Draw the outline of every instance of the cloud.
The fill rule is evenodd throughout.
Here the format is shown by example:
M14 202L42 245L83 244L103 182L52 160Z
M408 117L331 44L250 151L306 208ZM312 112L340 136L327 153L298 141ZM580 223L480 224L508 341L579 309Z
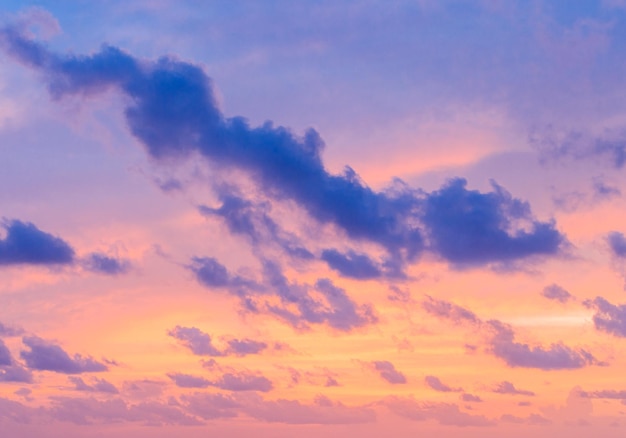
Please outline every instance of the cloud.
M152 426L175 425L197 425L204 424L196 418L185 413L177 406L154 401L131 404L120 398L114 398L106 400L97 400L92 398L51 397L52 405L48 411L53 418L59 421L69 422L80 425L97 424L113 424L123 422L137 422Z
M202 377L179 373L173 373L167 374L170 379L172 379L177 386L185 388L205 388L211 386L219 388L224 390L237 392L242 391L252 391L267 392L273 389L273 384L270 380L263 376L252 374L248 372L226 372L216 380L210 380Z
M535 368L545 370L576 369L591 365L605 365L599 361L590 353L583 349L574 349L561 343L554 343L547 347L539 345L535 346L515 341L515 332L510 325L497 320L483 321L469 310L450 302L435 299L427 296L421 306L430 314L442 319L450 320L457 324L468 323L482 331L486 336L487 351L497 357L504 360L509 367Z
M446 403L420 402L412 398L392 396L385 399L382 404L395 414L414 421L421 421L434 420L443 425L462 427L477 427L494 426L494 422L481 415L472 415L461 411L457 405Z
M68 378L74 385L74 390L78 391L91 392L95 392L113 394L118 394L119 390L111 383L103 379L96 378L92 379L93 384L87 384L81 377L72 376Z
M375 421L376 417L375 411L367 407L347 406L340 402L335 402L321 395L316 397L312 404L306 404L300 401L281 399L268 401L255 397L247 397L243 403L243 411L252 417L266 422L292 424L351 424L370 423Z
M507 381L503 381L496 385L492 392L500 394L520 395L529 396L535 396L535 393L531 391L517 389L511 382Z
M373 369L377 371L383 379L392 384L406 384L407 380L404 374L396 370L394 365L388 361L375 361L371 363Z
M593 301L587 300L584 304L588 307L597 310L593 317L594 325L596 329L613 335L617 337L626 337L626 305L614 305L602 297L596 297Z
M504 414L499 418L503 422L519 424L540 425L548 425L552 423L550 420L541 415L537 414L531 414L527 417L521 417L509 414Z
M1 225L5 229L6 233L5 238L0 240L0 265L30 264L41 265L69 264L74 261L74 251L66 242L59 238L40 230L32 223L24 222L17 220L4 220Z
M194 354L202 356L211 356L215 357L232 355L241 356L259 354L268 348L268 344L264 342L250 339L228 339L225 341L227 345L224 349L220 349L213 345L211 336L195 327L187 327L177 326L168 332L168 334L178 340L182 345L191 350Z
M515 341L515 333L509 325L494 320L488 322L493 332L493 336L489 342L489 350L497 357L502 358L510 367L536 368L544 370L576 369L591 365L603 365L592 354L583 349L573 349L561 343L553 343L549 347L533 346Z
M328 279L319 279L313 287L305 284L290 283L281 271L279 266L272 262L264 262L264 284L280 298L280 305L272 304L267 305L269 311L297 328L307 328L309 324L327 324L334 329L345 331L375 323L377 319L369 305L358 305L348 296L345 290L337 287ZM317 292L314 296L312 292Z
M130 263L126 260L121 259L98 253L91 253L85 261L85 267L89 270L108 275L117 275L127 273L130 267Z
M33 383L33 376L31 371L16 363L8 366L0 366L0 382L10 382L29 383Z
M560 286L556 284L552 284L544 288L541 295L548 299L557 301L561 303L565 303L574 297L570 293Z
M433 298L427 295L426 297L422 302L422 306L428 313L440 318L450 320L458 324L464 322L468 322L474 324L480 324L481 320L471 311L467 309L450 302Z
M296 236L283 230L270 216L271 204L267 202L255 203L240 196L230 187L217 187L218 193L222 205L216 209L202 205L197 208L205 216L213 216L220 217L232 233L247 236L254 245L276 243L290 256L297 259L312 260L315 256L300 243Z
M342 276L352 278L364 280L365 279L371 279L380 277L382 273L378 265L365 254L358 254L353 251L349 251L345 254L331 248L323 251L321 257L322 260L326 261L330 268L340 273Z
M209 334L203 332L199 329L195 327L185 327L177 326L168 332L168 334L178 340L182 345L191 350L193 354L204 356L221 356L224 354L214 346L213 346L211 338Z
M256 375L245 372L233 373L228 372L222 375L218 380L211 383L211 385L224 390L233 391L254 391L267 392L273 389L273 384L270 380L263 376Z
M77 353L72 359L60 346L49 343L40 338L32 336L30 337L25 337L21 340L30 350L21 352L20 356L25 361L28 368L42 371L44 370L67 374L77 374L87 372L98 372L107 371L108 367L90 357L83 357Z
M248 339L233 339L228 341L228 348L226 352L237 356L244 356L249 355L258 354L265 350L268 346L267 343Z
M554 222L540 222L533 219L529 205L513 197L500 186L492 181L493 191L485 194L466 189L466 180L460 178L451 180L439 190L427 196L423 221L427 229L430 243L437 253L455 265L463 266L482 265L493 262L504 263L537 255L553 255L559 252L566 239L556 230ZM506 231L517 225L517 231L511 233ZM520 227L523 223L527 228Z
M179 373L168 373L167 376L174 381L175 385L184 388L205 388L211 385L211 381L208 380L202 377Z
M611 232L607 238L612 254L619 258L626 258L626 238L623 233L617 232Z
M185 410L206 420L221 418L231 418L244 414L258 420L270 423L299 424L354 424L375 422L376 416L375 411L371 408L356 406L347 406L339 402L333 401L322 395L316 397L313 403L307 404L298 400L279 399L275 400L265 400L255 393L242 393L231 395L199 393L188 395L182 395L180 399Z
M9 350L6 346L4 342L0 339L0 366L11 365L13 361L12 356Z
M599 390L595 391L579 391L579 396L585 398L609 399L620 400L626 400L626 390Z
M24 332L24 330L20 328L6 325L2 323L0 323L0 337L13 337L22 335Z
M462 393L460 399L465 402L478 403L482 402L483 400L478 396L467 393Z
M465 179L453 179L439 190L429 194L411 188L397 179L386 191L377 192L368 187L349 166L340 174L331 174L324 167L321 156L325 144L313 128L298 136L285 127L275 126L270 122L254 128L242 117L226 118L217 106L210 80L199 66L169 58L161 58L153 62L141 61L115 47L106 46L92 55L58 55L24 35L19 27L10 25L1 30L0 39L5 50L20 62L43 73L52 97L58 99L68 95L91 95L114 87L129 98L125 114L129 129L143 144L152 158L163 162L198 154L211 163L224 168L234 168L245 171L269 198L294 201L320 223L332 224L352 239L373 242L387 250L397 271L405 262L415 262L425 247L457 266L476 266L494 263L507 263L537 255L555 255L566 240L556 229L553 222L539 222L532 217L528 204L514 198L494 182L490 193L467 190ZM241 214L248 206L235 199L226 199L221 208L203 212L222 215L233 230L253 236L259 231L250 213ZM327 253L335 267L349 273L365 262L357 257ZM356 270L357 275L374 275L372 267L368 266L362 271Z
M436 376L429 375L424 378L425 382L428 386L436 391L443 392L461 392L464 390L461 388L454 388L449 386L445 384Z

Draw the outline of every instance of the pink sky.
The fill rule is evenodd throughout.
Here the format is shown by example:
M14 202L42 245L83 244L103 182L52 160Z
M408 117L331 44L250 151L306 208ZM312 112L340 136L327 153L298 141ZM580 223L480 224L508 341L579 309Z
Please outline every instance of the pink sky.
M40 437L239 437L398 436L485 437L622 436L626 399L626 328L625 123L623 46L626 41L626 9L615 1L465 2L205 2L110 2L96 4L10 1L0 8L0 285L0 435L19 438Z

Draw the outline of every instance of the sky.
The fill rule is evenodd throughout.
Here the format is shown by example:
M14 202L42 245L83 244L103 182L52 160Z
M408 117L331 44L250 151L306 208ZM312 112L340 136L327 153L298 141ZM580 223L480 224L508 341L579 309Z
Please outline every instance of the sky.
M0 12L0 431L11 438L96 437L246 437L434 436L452 438L622 436L626 421L626 185L626 2L619 0L542 1L454 0L341 1L225 0L40 1L4 0Z

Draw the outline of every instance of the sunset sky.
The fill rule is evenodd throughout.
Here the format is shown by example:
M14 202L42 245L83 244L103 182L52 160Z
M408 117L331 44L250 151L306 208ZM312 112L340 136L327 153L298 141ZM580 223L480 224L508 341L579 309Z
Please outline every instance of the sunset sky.
M434 0L360 1L214 0L40 1L4 0L0 8L0 436L12 438L321 437L413 437L472 438L623 437L626 420L626 1Z

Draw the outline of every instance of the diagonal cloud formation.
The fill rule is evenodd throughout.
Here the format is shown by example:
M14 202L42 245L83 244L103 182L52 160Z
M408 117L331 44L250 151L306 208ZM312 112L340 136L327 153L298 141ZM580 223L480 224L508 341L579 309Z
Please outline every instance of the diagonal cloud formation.
M318 133L311 128L300 138L284 127L274 127L271 122L252 128L243 117L226 118L216 104L210 80L201 68L192 64L165 57L154 62L142 61L114 47L106 46L92 55L60 55L52 52L43 45L26 37L21 25L14 24L0 29L0 42L6 51L20 62L41 72L46 79L50 93L56 99L69 95L91 95L114 87L130 98L125 113L130 131L143 143L151 157L158 161L198 154L213 163L246 171L269 197L294 201L320 222L335 225L353 239L374 242L385 248L398 265L414 262L424 249L428 248L455 265L470 266L513 261L535 255L557 254L565 240L552 223L533 220L527 204L513 198L502 188L494 184L494 191L486 194L466 189L464 179L453 179L440 190L429 194L411 188L400 182L384 192L376 192L363 183L355 171L348 167L338 176L325 170L321 157L324 144ZM521 220L527 222L524 228L512 226Z

